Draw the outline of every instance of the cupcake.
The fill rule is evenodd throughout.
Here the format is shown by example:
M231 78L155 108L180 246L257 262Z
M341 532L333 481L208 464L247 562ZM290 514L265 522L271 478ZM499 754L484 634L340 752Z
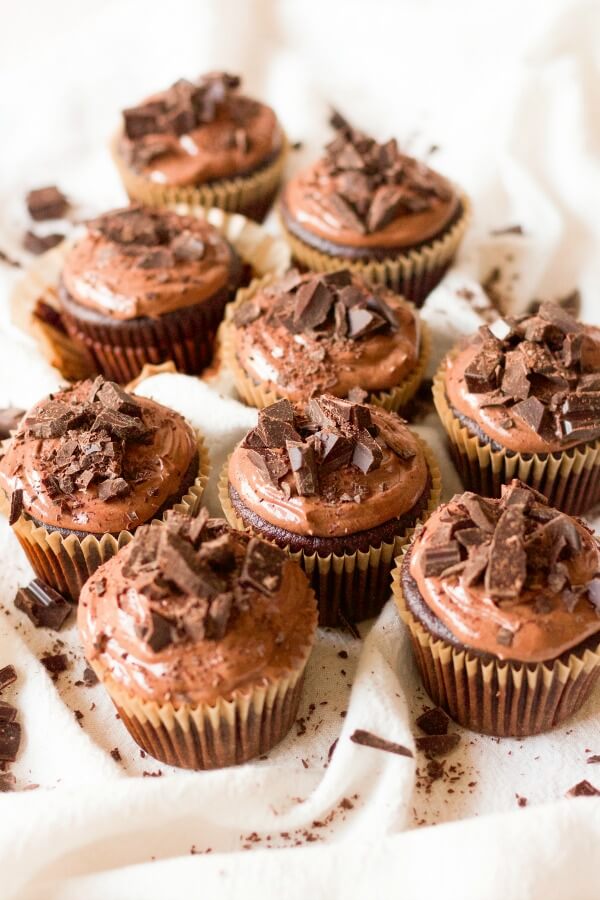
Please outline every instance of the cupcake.
M230 244L205 220L172 212L132 206L107 213L88 223L87 233L69 252L64 262L59 289L63 319L71 339L86 350L96 370L114 381L125 383L135 378L146 364L156 364L172 359L181 372L199 374L211 362L215 336L226 304L239 284L242 273L240 260Z
M489 326L482 326L476 335L450 354L444 361L435 378L433 391L436 407L447 432L455 462L466 487L484 495L499 497L502 484L516 477L543 493L552 505L566 512L580 515L600 500L600 329L581 324L562 308L544 302L535 314L501 318Z
M390 595L390 571L393 560L415 526L426 518L439 502L440 475L429 448L398 416L383 409L326 395L311 399L305 409L282 400L260 411L258 424L235 449L221 477L219 496L230 524L244 528L279 545L298 559L310 578L318 597L320 625L352 623L377 615Z
M167 90L154 95L138 106L124 110L122 127L113 142L113 156L130 199L155 206L173 205L181 202L206 208L217 207L262 221L272 204L281 180L287 149L286 138L273 110L266 105L239 94L241 78L223 73L210 73L196 83L180 80Z
M140 527L132 541L95 573L82 590L78 614L79 629L86 656L111 697L126 728L144 751L168 764L197 770L235 765L267 752L285 736L296 718L304 671L316 633L317 615L314 595L301 568L276 546L228 528L224 520L210 519L204 509L196 519L170 511L162 524Z
M436 510L401 558L393 575L394 593L402 619L408 627L418 667L430 697L463 726L479 732L501 736L523 736L542 732L562 723L580 708L600 674L600 551L592 531L581 521L550 507L543 495L516 479L503 487L501 499L485 499L467 491Z
M291 179L282 192L280 211L284 230L298 264L313 271L333 271L345 265L362 274L370 281L385 284L419 306L440 280L453 259L467 225L469 205L465 196L446 179L422 163L400 152L394 138L383 145L350 126L338 113L330 121L337 135L327 147L323 157Z
M364 392L370 402L394 411L407 404L420 384L428 358L429 340L416 311L411 305L383 286L371 286L359 275L347 268L326 274L303 274L292 271L278 281L267 280L241 290L235 303L228 307L222 332L225 360L232 372L238 393L250 405L265 407L281 398L305 403L313 396L325 392L346 399L358 390Z
M172 507L197 515L208 469L208 458L202 440L179 414L151 400L128 394L117 385L100 377L50 395L25 414L0 463L0 485L10 504L10 522L38 577L76 602L83 583L96 568L129 541L138 526L160 517Z

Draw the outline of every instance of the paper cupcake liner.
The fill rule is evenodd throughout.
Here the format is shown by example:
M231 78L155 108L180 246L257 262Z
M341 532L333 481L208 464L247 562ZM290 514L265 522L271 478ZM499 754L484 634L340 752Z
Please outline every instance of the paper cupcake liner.
M58 286L65 259L74 242L67 240L41 256L31 266L17 284L10 298L11 319L15 325L35 339L43 355L62 377L70 381L80 380L97 373L96 363L86 350L85 344L71 338L66 332L61 304L58 295ZM181 203L173 206L174 211L182 215L193 215L205 218L234 248L244 263L248 265L258 278L271 274L283 275L290 265L290 251L285 241L269 234L258 224L236 213L231 214L215 208L208 210L193 208ZM106 364L115 365L115 370L122 371L122 353L115 363L110 357ZM36 312L41 301L46 314L41 318ZM145 362L155 364L155 359L146 358ZM143 357L143 348L139 347L139 359Z
M76 345L85 347L95 369L109 379L123 384L135 379L147 364L156 365L172 360L177 370L192 375L200 374L212 361L215 339L227 300L225 294L221 300L211 299L156 318L147 317L120 323L120 327L107 326L78 317L72 310L63 312L63 317L69 334Z
M77 602L83 584L101 564L107 561L132 539L134 531L123 530L116 536L107 533L99 537L89 534L82 538L75 534L64 535L37 524L23 514L13 526L15 533L37 576L73 602ZM198 515L209 472L209 456L202 437L198 434L199 470L194 483L180 501L169 508L194 516Z
M439 282L452 262L468 226L471 216L471 205L466 195L461 195L462 213L459 219L438 238L421 247L378 260L354 260L317 250L291 233L281 220L284 235L291 248L293 258L302 268L320 272L334 271L340 268L349 268L373 283L384 284L419 307L423 305L424 300Z
M273 160L250 174L193 186L173 186L156 183L132 170L123 159L118 148L120 133L111 141L111 151L113 159L130 200L156 207L169 207L175 204L184 203L192 207L211 208L216 207L229 212L239 213L261 223L272 206L281 182L290 146L285 137L280 151Z
M238 291L235 300L227 305L224 318L219 333L221 356L225 365L232 373L235 387L242 400L248 405L261 409L287 396L275 384L263 385L258 384L246 373L237 360L234 343L235 326L232 320L237 308L275 279L273 275L255 280L249 286ZM430 333L426 323L421 321L421 330L420 351L415 367L400 384L389 390L370 393L367 402L393 412L401 411L415 395L423 379L430 355L431 347Z
M481 658L462 650L431 634L409 610L402 590L401 571L406 552L410 548L405 547L392 574L392 591L401 618L408 628L417 665L427 692L435 704L444 708L453 719L466 728L484 734L521 737L545 732L561 724L582 706L600 675L600 637L595 647L573 652L566 659L530 664Z
M448 436L453 461L466 488L485 496L500 497L502 486L515 477L544 494L550 505L572 515L580 515L600 501L600 439L565 451L546 454L522 454L504 449L495 449L470 432L454 414L446 398L444 370L444 361L433 378L433 398L439 416Z
M415 435L426 458L431 481L427 506L414 523L391 541L351 553L320 555L316 552L294 551L284 543L279 544L290 556L298 562L306 573L317 597L320 626L338 626L342 624L340 613L349 623L356 623L378 615L390 596L390 574L395 558L410 539L416 527L426 521L439 504L441 492L441 475L431 449L422 439ZM267 540L265 535L243 522L232 506L229 495L228 459L219 478L218 493L225 517L230 525L240 530L250 531Z

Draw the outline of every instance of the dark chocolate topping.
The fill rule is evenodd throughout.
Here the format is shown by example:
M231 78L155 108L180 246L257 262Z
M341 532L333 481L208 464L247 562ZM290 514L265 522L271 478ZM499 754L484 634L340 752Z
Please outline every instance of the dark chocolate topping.
M426 165L401 153L394 138L382 144L353 127L338 113L333 113L330 123L337 133L334 139L327 147L324 159L326 172L337 179L337 191L323 198L323 203L330 206L333 214L348 228L361 234L373 233L383 228L399 214L419 213L430 208L437 199L448 199L449 195L447 189Z
M141 618L137 626L137 634L156 654L170 644L209 639L216 640L223 638L235 617L235 611L246 608L256 591L269 596L277 591L281 582L283 565L288 557L277 547L242 533L231 531L223 520L210 518L205 509L195 519L172 510L165 517L165 525L141 526L126 550L122 573L146 602L138 612Z
M565 310L551 303L543 303L536 314L501 318L490 327L482 326L479 330L480 350L464 371L465 384L470 393L488 395L482 405L506 406L509 421L513 416L520 423L549 441L557 439L568 444L574 440L588 441L600 437L600 379L597 344L585 331L583 326Z
M281 400L260 411L258 425L248 433L241 446L250 451L247 457L276 487L291 470L298 495L317 495L321 493L320 477L342 467L352 466L364 473L377 469L383 457L382 448L387 447L402 460L410 460L416 455L412 448L401 446L396 438L374 423L369 406L328 395L322 395L309 401L303 414L287 400ZM328 502L337 499L327 496Z
M168 218L159 210L155 210L134 204L128 207L111 211L87 222L89 231L98 233L110 241L126 249L127 255L138 258L136 264L140 269L167 268L174 266L177 260L197 261L203 258L205 251L204 243L195 235L178 227L178 220Z
M33 190L28 193L26 199L26 203L28 211L32 219L36 221L43 221L49 219L62 218L68 207L68 201L64 194L55 186L47 187Z
M366 284L362 288L353 282L351 271L343 270L325 274L316 274L308 278L300 276L295 270L291 270L282 281L265 290L265 295L274 297L274 302L269 307L265 317L268 324L283 325L291 334L306 333L325 338L358 340L375 332L388 332L398 329L398 321L395 311L389 306L381 292L376 289L369 289ZM249 325L262 315L261 308L250 299L238 308L234 317L234 322L239 328Z
M435 539L422 554L423 576L446 578L460 576L467 585L484 584L486 593L499 605L522 601L525 591L530 591L537 602L545 590L553 593L562 592L562 600L571 609L584 594L592 604L600 608L600 571L590 583L572 584L566 562L577 556L582 547L579 529L573 519L549 507L543 495L515 479L502 489L500 501L488 501L474 494L456 495L444 515L444 524L435 531ZM509 645L513 635L500 632L496 635L499 643Z

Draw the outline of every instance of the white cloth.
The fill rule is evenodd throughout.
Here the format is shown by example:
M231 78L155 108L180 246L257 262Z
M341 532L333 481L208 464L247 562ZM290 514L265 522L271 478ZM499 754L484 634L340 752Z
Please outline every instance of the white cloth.
M448 760L446 776L428 791L415 771L425 763L355 745L348 737L358 727L413 748L414 719L427 702L392 602L371 629L361 625L362 643L336 631L321 631L308 671L299 720L286 740L263 760L221 772L179 773L139 754L101 688L78 685L85 667L73 624L59 635L71 664L54 684L38 658L59 648L54 634L36 629L11 605L17 584L25 584L31 572L4 520L0 532L0 662L16 664L19 681L2 696L18 705L25 738L14 770L20 791L0 796L0 896L5 900L181 898L183 892L210 897L375 897L522 898L597 897L600 799L563 800L566 789L586 777L600 788L600 767L586 764L588 755L600 753L599 694L564 728L538 738L499 741L462 732L462 745ZM460 332L472 331L480 323L475 303L464 298L497 265L516 309L533 296L554 297L581 286L586 319L600 323L599 288L600 127L597 123L600 25L594 3L501 4L385 2L254 2L172 0L168 7L127 0L87 10L66 0L51 4L19 3L0 34L0 248L18 256L24 189L55 181L88 208L99 209L123 199L102 142L114 126L117 109L177 77L216 67L245 72L252 88L277 106L293 139L305 138L304 160L317 151L329 100L368 130L409 138L416 153L438 142L442 148L431 160L463 185L475 202L475 222L458 264L426 304L425 314L434 331L436 361ZM178 409L206 432L214 471L206 498L216 512L215 476L236 439L253 423L256 414L228 397L226 382L209 385L183 376L157 375L138 390ZM0 264L0 404L28 405L57 385L56 376L40 359L33 345L8 325L8 293L18 274ZM417 429L433 444L442 468L446 497L459 488L434 415ZM490 236L490 229L522 224L526 236Z

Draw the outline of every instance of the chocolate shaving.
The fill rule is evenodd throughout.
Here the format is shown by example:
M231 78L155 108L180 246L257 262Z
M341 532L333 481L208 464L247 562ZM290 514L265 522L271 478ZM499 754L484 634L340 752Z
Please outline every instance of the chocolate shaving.
M23 237L23 248L34 255L40 255L48 251L64 241L65 235L60 233L55 233L44 235L40 235L28 230Z
M488 592L495 598L511 598L519 595L525 582L527 567L527 562L523 539L525 523L523 510L522 506L509 506L504 511L501 516L492 539L489 562L486 573L485 585Z
M18 590L14 600L15 607L26 614L36 628L48 628L52 630L59 631L69 616L72 608L70 603L60 594L37 577L25 587Z
M23 498L23 489L14 489L11 497L11 501L8 522L10 526L14 525L19 519L24 509Z
M16 681L17 677L16 671L13 665L10 664L0 668L0 693Z
M354 743L364 746L406 757L413 758L413 754L410 749L402 745L377 736L370 732L362 729L356 729L349 738Z
M266 594L275 594L280 587L282 576L282 565L286 558L283 551L267 542L252 538L248 545L240 579L243 582Z
M316 461L313 446L307 443L287 440L286 445L288 455L298 494L302 496L315 494L318 493L318 475Z

